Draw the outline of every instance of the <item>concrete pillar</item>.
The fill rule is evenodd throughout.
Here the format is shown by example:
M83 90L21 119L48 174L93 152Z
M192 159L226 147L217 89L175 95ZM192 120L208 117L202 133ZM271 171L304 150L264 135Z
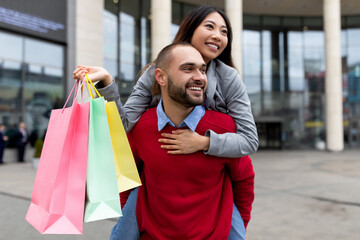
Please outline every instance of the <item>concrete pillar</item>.
M103 66L103 60L104 56L103 51L103 21L104 1L100 0L76 0L76 21L75 30L76 32L75 37L76 65L80 64L87 65L98 65Z
M151 0L151 40L152 60L156 58L156 57L163 47L171 43L171 17L172 7L171 0Z
M325 37L326 72L325 85L326 107L326 139L327 149L330 151L342 151L344 147L343 114L342 79L341 56L341 23L340 0L323 0L324 29Z
M68 97L67 96L70 92L74 84L74 80L72 79L73 75L74 74L72 74L76 66L76 2L71 0L67 0L67 50L67 54L65 55L66 59L65 64L66 62L66 81L65 92L64 97Z
M243 4L243 0L225 0L225 11L229 19L232 26L233 35L232 50L232 55L234 62L234 63L240 74L241 76L242 74L242 42L243 20L243 10L242 6Z
M170 29L171 31L171 0L151 0L151 56L152 60L155 59L159 52L167 45L171 43L171 39L170 38L171 34Z
M85 65L90 65L103 66L103 60L104 56L103 51L103 22L104 0L67 0L67 43L68 41L67 49L66 82L66 95L69 94L74 83L72 72L75 70L76 66L80 64Z

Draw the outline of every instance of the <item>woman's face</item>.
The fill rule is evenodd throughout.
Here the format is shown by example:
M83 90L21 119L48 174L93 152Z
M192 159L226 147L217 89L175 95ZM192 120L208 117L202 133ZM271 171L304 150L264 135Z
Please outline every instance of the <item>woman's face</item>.
M224 20L221 15L217 12L211 12L195 30L191 40L191 44L193 44L201 54L206 64L207 64L212 60L216 58L220 55L227 45L228 41L228 37L227 36L228 32L226 24Z

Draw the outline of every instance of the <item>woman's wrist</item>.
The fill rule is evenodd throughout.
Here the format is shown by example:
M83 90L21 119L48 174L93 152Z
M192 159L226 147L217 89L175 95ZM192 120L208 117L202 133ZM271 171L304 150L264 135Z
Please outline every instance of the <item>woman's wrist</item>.
M106 72L105 76L102 80L104 87L105 87L111 84L113 80L111 75L107 72Z
M201 142L200 147L201 145L201 150L206 151L208 151L210 144L210 137L204 136L199 135L201 136Z

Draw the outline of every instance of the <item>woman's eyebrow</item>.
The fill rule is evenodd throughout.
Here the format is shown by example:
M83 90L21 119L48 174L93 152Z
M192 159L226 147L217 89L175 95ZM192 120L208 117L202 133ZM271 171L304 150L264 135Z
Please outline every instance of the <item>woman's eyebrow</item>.
M214 24L212 25L216 25L216 23L214 21L210 20L205 20L204 23L208 22ZM227 28L227 26L225 25L223 25L220 27Z

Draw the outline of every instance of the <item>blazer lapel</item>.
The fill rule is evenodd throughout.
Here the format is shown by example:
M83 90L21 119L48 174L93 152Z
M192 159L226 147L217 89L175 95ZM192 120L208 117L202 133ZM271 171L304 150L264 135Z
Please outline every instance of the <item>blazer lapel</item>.
M207 71L206 76L207 74L207 82L208 80L206 94L205 106L208 110L210 108L215 109L215 106L213 106L215 102L210 100L214 98L217 82L216 75L216 62L213 60L212 60L209 65Z

